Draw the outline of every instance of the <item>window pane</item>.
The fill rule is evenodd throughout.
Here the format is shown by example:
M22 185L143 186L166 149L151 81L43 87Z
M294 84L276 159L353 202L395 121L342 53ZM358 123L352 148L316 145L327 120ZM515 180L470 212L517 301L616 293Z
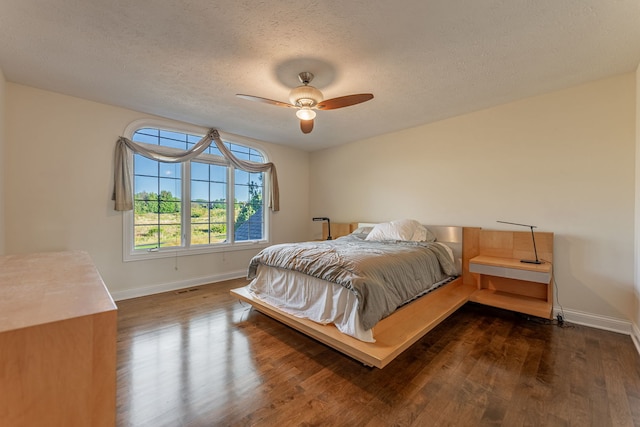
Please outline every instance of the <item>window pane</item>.
M186 142L186 134L178 132L171 131L165 130L160 130L160 137L166 139L172 139L178 141Z
M226 167L215 165L204 164L199 162L192 162L192 171L197 169L196 174L192 172L191 191L191 241L192 245L215 244L226 240L226 197L227 189L225 182L214 183L209 178L214 175L226 175Z
M136 174L134 182L134 193L137 199L139 194L143 193L154 194L158 195L158 187L159 183L157 178L142 176L137 176Z
M180 213L179 209L180 205L179 203L167 202L161 202L161 213L158 215L160 224L180 224Z
M211 209L214 210L222 210L224 211L224 215L226 218L226 207L227 205L225 201L215 201L211 203Z
M210 195L211 201L227 201L227 189L226 184L222 183L210 183Z
M155 225L151 226L134 226L134 248L137 250L157 248L159 244L159 232L158 226Z
M234 150L233 153L238 159L245 160L249 160L250 158L248 151L244 152L246 151L239 152Z
M157 201L153 202L149 202L146 204L144 209L138 209L138 203L144 203L142 202L136 202L136 210L135 214L134 221L136 225L141 225L158 224L158 215L157 213L158 209L158 205Z
M179 224L175 225L159 225L160 233L160 248L169 247L174 247L181 246L181 228Z
M219 203L211 203L210 215L211 221L213 223L221 223L226 224L227 214L227 207L226 203L217 202ZM226 226L225 229L226 231Z
M210 201L209 194L209 182L197 181L192 180L191 185L191 194L192 202L202 201L206 202Z
M244 183L236 184L234 188L235 192L235 196L234 213L235 217L234 228L234 235L235 241L260 240L264 238L264 222L263 195L264 189L262 184L263 180L263 173L254 173L250 174L245 172L244 178ZM242 178L243 174L236 173L236 177Z
M135 155L134 160L134 249L141 250L157 248L180 246L182 241L181 224L181 164L158 162ZM158 130L154 138L158 140Z
M175 148L183 150L187 150L187 138L186 134L168 131L162 130L160 132L160 145L162 146Z
M191 243L194 245L205 245L210 244L209 233L210 228L208 223L206 224L192 224L191 229Z
M204 137L193 135L187 135L187 143L193 145L194 145L202 139Z
M209 216L209 203L205 201L201 202L197 201L191 203L191 215L192 221L191 219L192 224L197 223L208 223L209 219L208 214Z
M262 155L263 154L261 154L255 150L251 149L250 152L250 160L255 162L264 163L264 159Z
M251 189L252 193L251 193L253 197L259 198L261 201L263 198L263 187L259 186L253 186Z
M158 176L158 161L152 160L138 154L134 155L134 168L136 175Z
M249 183L253 185L261 185L261 184L263 180L263 174L261 173L251 173L249 176Z
M242 241L255 240L259 240L263 239L264 222L262 221L260 213L258 213L253 215L250 219L244 222L237 227L235 234L235 241L241 242Z
M211 228L210 240L211 244L218 243L222 243L226 241L226 222L221 223L212 223Z
M236 185L235 188L235 195L236 201L242 202L246 202L249 201L249 187L246 185Z
M226 183L227 181L227 167L223 166L214 165L210 165L210 169L211 179L212 182L217 182Z
M180 178L181 170L181 163L160 163L160 176L165 177Z
M160 178L159 180L160 198L164 200L179 200L181 196L181 183L179 179L165 178Z
M245 155L247 160L250 152L250 148L245 146L244 146L231 143L227 145L234 155L238 157Z
M132 140L136 142L140 142L158 145L158 138L159 132L157 129L153 129L145 128L146 129L141 129L134 133Z
M235 154L244 154L248 155L250 152L250 148L248 147L236 144L230 143L229 146L231 151Z
M209 179L209 165L203 163L195 162L191 162L191 176L192 180L205 180L205 181Z
M235 171L235 183L238 184L248 184L249 182L249 172L244 171L237 169Z

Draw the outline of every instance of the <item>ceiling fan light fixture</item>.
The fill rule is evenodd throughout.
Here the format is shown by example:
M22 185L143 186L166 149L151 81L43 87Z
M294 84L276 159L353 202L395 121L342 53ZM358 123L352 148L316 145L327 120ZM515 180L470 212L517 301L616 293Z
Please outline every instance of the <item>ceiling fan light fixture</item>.
M304 107L296 111L296 115L299 119L304 120L311 120L315 118L316 117L316 113L308 107Z
M314 107L315 105L323 100L323 95L319 90L312 86L305 85L301 85L291 90L289 97L291 104L295 105L298 107Z
M309 85L315 76L310 72L304 72L298 73L298 80L303 84L290 91L289 96L290 103L275 100L251 95L237 94L238 97L249 100L261 102L281 107L290 108L297 108L296 115L300 122L300 128L303 134L308 134L313 130L316 114L314 110L332 110L346 107L364 102L373 99L373 94L369 93L365 93L355 94L337 97L325 100L319 89Z

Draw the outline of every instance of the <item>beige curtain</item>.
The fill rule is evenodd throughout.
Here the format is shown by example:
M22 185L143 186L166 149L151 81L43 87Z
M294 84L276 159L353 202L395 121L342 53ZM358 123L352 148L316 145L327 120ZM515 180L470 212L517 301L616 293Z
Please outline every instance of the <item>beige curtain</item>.
M131 174L132 169L129 160L127 149L151 159L164 162L175 163L187 161L201 154L213 141L226 159L236 168L253 173L260 172L269 172L270 182L269 207L274 211L279 211L279 192L276 169L274 163L259 163L241 160L235 157L224 144L217 130L211 129L194 147L177 155L170 155L161 150L150 149L144 145L136 143L122 136L117 140L115 150L114 191L115 211L127 211L133 209L133 186Z

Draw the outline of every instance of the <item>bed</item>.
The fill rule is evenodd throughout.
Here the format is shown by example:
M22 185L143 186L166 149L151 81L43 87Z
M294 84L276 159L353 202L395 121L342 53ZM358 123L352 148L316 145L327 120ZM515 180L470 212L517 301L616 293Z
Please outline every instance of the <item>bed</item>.
M308 242L273 246L262 251L250 262L248 277L253 280L248 286L231 290L231 294L250 304L259 311L342 352L366 365L382 368L467 301L475 289L473 281L464 280L468 267L468 258L473 255L464 245L464 235L474 231L460 227L430 226L425 227L411 219L381 224L359 224L356 231L332 241ZM391 291L381 291L380 280Z

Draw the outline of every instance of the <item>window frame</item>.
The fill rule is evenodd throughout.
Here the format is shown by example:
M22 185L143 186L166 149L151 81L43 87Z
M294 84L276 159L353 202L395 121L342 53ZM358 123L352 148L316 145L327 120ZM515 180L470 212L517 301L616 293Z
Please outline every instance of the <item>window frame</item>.
M241 251L261 249L270 245L270 224L271 212L268 208L267 200L264 200L264 216L263 239L235 242L231 235L231 241L207 245L201 245L191 246L191 226L190 222L191 214L191 167L184 167L191 162L185 162L182 167L181 178L181 186L182 214L181 218L182 236L180 247L159 248L143 250L136 250L134 242L134 210L123 212L123 261L125 262L213 253ZM135 120L125 128L124 137L131 139L137 130L144 128L153 128L168 131L200 135L204 135L209 131L205 128L167 121L150 119ZM218 161L218 156L204 153L192 160L199 162L227 166L227 219L228 225L232 225L235 221L234 215L235 199L235 168L221 156ZM269 155L259 141L226 133L222 137L225 142L244 146L256 150L263 156L264 162L269 162ZM128 157L130 168L130 176L134 176L133 158L135 153L128 149ZM264 171L264 195L270 194L270 183ZM174 148L159 146L153 146L169 153L183 151Z

